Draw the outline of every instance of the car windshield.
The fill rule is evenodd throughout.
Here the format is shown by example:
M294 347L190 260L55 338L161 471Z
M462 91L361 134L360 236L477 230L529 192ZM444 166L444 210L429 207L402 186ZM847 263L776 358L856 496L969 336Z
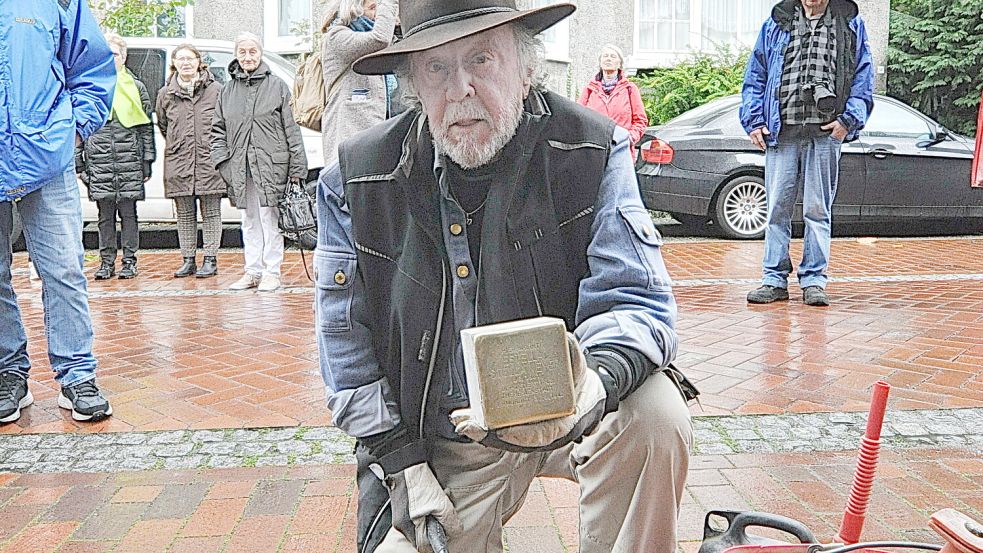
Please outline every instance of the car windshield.
M683 126L702 126L736 105L740 102L740 96L728 96L711 102L688 111L669 121L666 125Z

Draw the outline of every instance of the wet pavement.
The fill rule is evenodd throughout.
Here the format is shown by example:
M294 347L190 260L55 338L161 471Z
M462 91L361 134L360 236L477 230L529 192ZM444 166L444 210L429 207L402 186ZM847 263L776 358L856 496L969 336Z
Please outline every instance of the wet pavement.
M59 408L45 352L39 282L29 280L25 254L15 254L14 281L31 341L33 404L17 423L0 427L0 551L352 551L353 475L350 440L330 425L313 337L313 290L298 252L288 252L282 289L272 293L227 291L226 287L241 275L241 252L222 250L219 277L199 280L170 278L181 261L177 251L141 251L137 280L89 282L101 386L111 395L115 416L94 426L76 423ZM840 240L833 241L829 308L805 307L794 283L789 303L749 307L743 296L758 283L761 242L668 240L663 251L676 286L681 342L678 364L703 391L702 408L693 406L697 443L681 527L682 549L695 552L706 509L754 507L804 519L823 537L830 537L841 516L873 381L892 383L883 463L866 536L927 538L927 516L936 509L953 506L983 520L983 256L983 238ZM544 479L536 484L525 507L506 529L511 552L576 551L576 485ZM799 255L801 241L793 242L793 260ZM97 264L94 258L86 266L90 277Z

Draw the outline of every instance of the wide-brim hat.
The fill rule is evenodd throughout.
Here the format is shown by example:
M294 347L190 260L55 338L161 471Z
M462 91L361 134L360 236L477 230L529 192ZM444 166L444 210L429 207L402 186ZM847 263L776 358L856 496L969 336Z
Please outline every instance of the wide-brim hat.
M538 34L572 14L577 9L573 4L563 3L527 10L517 10L514 0L402 0L399 7L401 24L404 30L403 39L384 49L360 58L352 66L356 73L367 75L378 75L392 73L405 59L408 54L424 51L510 23L520 24Z

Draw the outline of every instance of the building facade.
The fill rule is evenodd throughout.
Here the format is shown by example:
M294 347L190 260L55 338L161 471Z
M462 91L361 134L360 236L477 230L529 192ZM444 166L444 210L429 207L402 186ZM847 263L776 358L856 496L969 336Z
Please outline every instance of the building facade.
M574 98L597 70L599 49L603 44L612 43L620 47L627 57L627 69L631 72L646 68L670 66L697 53L736 52L753 46L762 25L774 6L776 0L566 0L578 6L575 15L543 34L548 62L550 88ZM197 2L180 13L180 24L161 25L172 32L176 28L188 37L231 40L242 30L248 30L262 36L268 50L287 55L300 54L311 50L311 38L321 23L327 3L320 0L208 0ZM857 0L866 23L875 60L879 92L885 89L890 4L890 0ZM517 0L520 8L538 7L562 0Z

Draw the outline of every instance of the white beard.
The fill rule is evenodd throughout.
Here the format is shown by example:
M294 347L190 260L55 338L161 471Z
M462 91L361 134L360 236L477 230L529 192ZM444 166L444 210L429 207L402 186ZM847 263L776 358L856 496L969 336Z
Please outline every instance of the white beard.
M448 105L442 122L436 126L432 120L428 122L435 143L440 151L444 153L459 166L466 170L477 168L489 163L513 138L520 122L523 109L521 97L508 104L508 109L492 117L477 100L471 99L464 103L457 103ZM456 122L470 119L480 119L492 124L492 134L486 142L478 142L468 139L458 139L450 137L449 128Z

